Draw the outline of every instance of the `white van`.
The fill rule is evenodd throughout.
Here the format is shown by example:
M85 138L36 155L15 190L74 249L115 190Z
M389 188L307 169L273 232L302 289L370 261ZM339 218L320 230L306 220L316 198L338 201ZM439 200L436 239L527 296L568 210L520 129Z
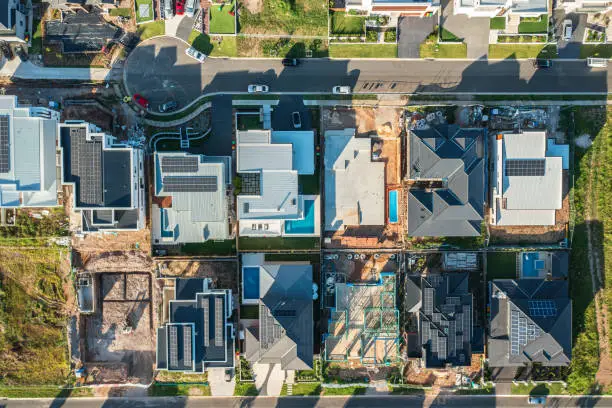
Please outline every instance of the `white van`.
M588 67L597 68L606 68L607 66L608 60L604 58L598 58L591 57L587 58L587 65Z
M195 0L186 0L185 5L185 15L187 15L189 17L193 17L195 13Z
M165 19L169 19L173 17L174 15L173 1L171 0L164 0L164 15Z

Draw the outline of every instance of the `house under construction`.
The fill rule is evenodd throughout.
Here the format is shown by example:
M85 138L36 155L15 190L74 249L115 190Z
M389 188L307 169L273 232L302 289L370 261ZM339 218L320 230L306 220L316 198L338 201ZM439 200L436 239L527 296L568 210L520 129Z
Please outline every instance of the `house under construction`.
M382 272L379 280L376 284L336 283L335 307L332 311L328 333L325 339L325 351L324 358L328 361L356 361L364 365L387 365L399 361L399 312L396 306L396 280L395 273L389 272Z

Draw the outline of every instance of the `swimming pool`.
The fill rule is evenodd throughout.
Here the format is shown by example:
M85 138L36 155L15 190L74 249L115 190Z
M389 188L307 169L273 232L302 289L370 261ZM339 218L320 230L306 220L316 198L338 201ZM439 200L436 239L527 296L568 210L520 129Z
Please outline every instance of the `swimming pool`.
M313 234L315 231L315 209L314 200L304 200L304 218L299 220L291 220L285 221L284 226L284 230L285 234Z
M398 221L398 191L396 190L390 190L388 195L389 209L389 223L397 223Z
M168 230L168 226L169 222L168 217L167 210L163 208L160 208L161 231L161 234L160 234L162 238L173 238L174 234L174 231L170 230Z
M259 274L260 272L259 267L243 267L242 271L243 285L243 300L259 300Z
M522 253L522 273L523 277L528 278L537 278L540 274L540 270L544 268L544 261L538 259L539 257L537 252L531 252L527 253Z

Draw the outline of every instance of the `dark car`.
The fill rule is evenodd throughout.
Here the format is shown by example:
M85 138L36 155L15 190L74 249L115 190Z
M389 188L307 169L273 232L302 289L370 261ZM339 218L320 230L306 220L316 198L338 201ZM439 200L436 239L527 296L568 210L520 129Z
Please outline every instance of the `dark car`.
M546 69L551 68L553 64L551 59L536 59L534 62L534 67L536 67L538 69Z
M299 60L294 58L286 58L282 60L282 64L285 66L296 66L299 64Z
M149 101L141 95L139 94L134 94L133 97L133 99L137 104L146 109L149 107Z
M4 56L5 57L10 60L14 59L14 55L8 43L4 41L0 41L0 49L1 49Z
M160 113L164 113L169 112L175 110L178 106L177 102L175 101L170 101L160 105L158 109Z
M293 112L292 115L292 123L294 128L298 129L302 127L301 116L299 112Z
M24 62L28 60L28 56L23 46L21 45L17 45L19 46L15 47L15 52L22 62Z

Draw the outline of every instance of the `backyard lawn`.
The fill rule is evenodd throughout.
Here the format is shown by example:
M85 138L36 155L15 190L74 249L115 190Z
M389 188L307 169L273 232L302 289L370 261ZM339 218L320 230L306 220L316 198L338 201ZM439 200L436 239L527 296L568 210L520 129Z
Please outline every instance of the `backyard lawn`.
M297 238L283 237L275 237L259 238L239 237L239 247L241 251L246 250L278 250L282 249L287 250L319 250L319 238L301 237Z
M229 13L235 11L235 5L234 2L222 5L214 4L210 7L210 34L235 34L236 30L236 25L235 16Z
M236 37L232 36L223 37L220 41L211 42L211 38L207 35L201 33L196 30L193 30L190 35L187 42L199 51L207 55L215 57L233 57L237 56L237 46Z
M397 58L397 44L367 44L369 43L361 44L339 44L331 43L329 49L329 56L335 58Z
M181 251L183 254L192 256L199 255L214 255L225 256L234 254L236 250L236 245L235 240L225 240L223 241L210 241L199 243L186 243L181 247Z
M321 0L262 0L261 3L257 2L255 7L256 11L247 7L241 7L239 17L239 29L240 33L311 35L324 36L328 35L328 2Z
M488 59L514 59L537 58L544 58L549 59L557 57L557 49L556 45L532 44L491 44L489 47Z
M331 35L365 35L365 23L366 17L362 16L355 16L349 15L343 12L331 12Z
M487 279L488 281L496 279L515 279L517 276L516 252L487 252Z
M548 29L548 14L544 14L537 17L522 17L518 27L518 32L522 34L525 33L527 34L532 33L547 33Z
M582 44L580 48L580 58L582 59L590 57L612 58L612 44Z
M135 0L135 5L136 21L138 24L146 22L153 21L154 19L154 9L153 0ZM148 13L141 14L141 9L145 11L148 5Z
M549 384L540 384L536 385L530 384L527 385L523 384L513 384L511 387L511 393L514 395L528 395L537 396L560 395L567 394L565 387L560 383L553 383Z

